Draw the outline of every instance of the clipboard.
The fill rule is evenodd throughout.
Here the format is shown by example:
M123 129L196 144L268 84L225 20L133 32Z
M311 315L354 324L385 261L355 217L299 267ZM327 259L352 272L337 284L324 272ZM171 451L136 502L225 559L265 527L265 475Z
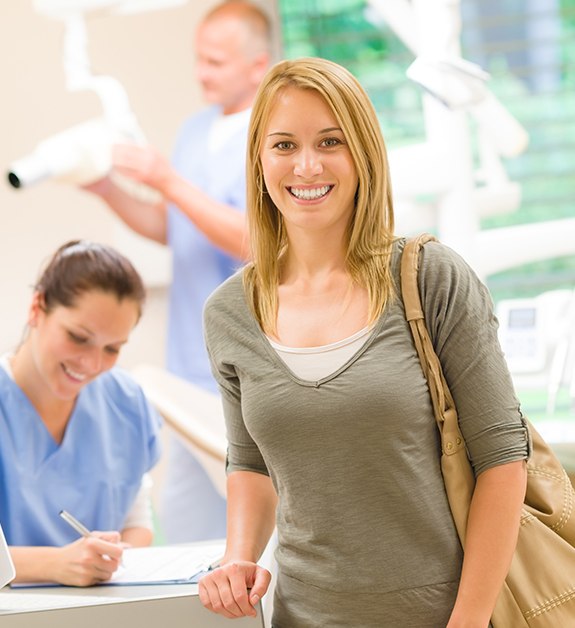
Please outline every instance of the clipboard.
M126 549L123 554L123 564L118 569L110 580L101 584L108 585L180 584L191 583L197 583L200 577L206 573L216 565L222 557L225 549L225 540L197 545L180 545L156 546Z

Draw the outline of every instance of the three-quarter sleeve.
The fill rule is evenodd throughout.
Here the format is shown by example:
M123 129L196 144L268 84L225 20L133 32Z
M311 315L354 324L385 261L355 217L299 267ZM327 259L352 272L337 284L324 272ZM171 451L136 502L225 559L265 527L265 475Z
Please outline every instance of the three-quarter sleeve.
M228 445L226 465L226 473L241 470L251 471L267 475L268 471L260 450L246 427L242 411L242 397L240 377L235 365L242 342L238 337L246 323L238 313L242 310L234 305L236 299L242 298L238 290L229 290L231 282L227 282L226 289L221 294L218 290L209 299L204 310L204 335L213 375L218 385L225 419Z
M492 299L487 289L467 263L456 253L440 243L428 243L423 250L419 280L425 316L435 349L439 357L457 408L461 430L466 441L470 459L476 475L493 466L528 458L530 445L528 432L497 335L498 322L495 316Z

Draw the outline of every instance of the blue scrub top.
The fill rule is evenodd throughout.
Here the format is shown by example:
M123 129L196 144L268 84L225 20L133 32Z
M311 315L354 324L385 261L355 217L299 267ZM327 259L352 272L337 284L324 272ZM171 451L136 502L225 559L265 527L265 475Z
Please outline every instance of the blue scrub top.
M204 304L211 292L240 267L241 262L226 254L212 244L185 214L174 205L170 205L168 216L168 241L172 254L172 282L170 287L167 350L167 366L170 371L204 388L217 392L217 387L212 375L203 335L203 310ZM246 192L246 150L248 119L222 147L213 153L207 150L209 130L220 113L219 107L209 107L187 119L180 130L172 161L174 167L182 177L196 185L212 198L244 212Z
M36 546L61 546L76 540L79 535L58 516L61 509L67 510L92 530L120 530L140 488L143 474L153 467L160 455L159 432L160 418L145 398L141 389L127 374L117 368L104 373L81 390L61 444L55 442L30 401L4 369L0 367L0 521L9 545Z

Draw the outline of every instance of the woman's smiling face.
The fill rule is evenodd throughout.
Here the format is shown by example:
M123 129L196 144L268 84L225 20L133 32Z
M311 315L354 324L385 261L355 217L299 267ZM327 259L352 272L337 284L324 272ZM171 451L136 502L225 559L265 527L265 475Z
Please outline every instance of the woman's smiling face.
M355 196L358 184L358 176L350 150L343 132L333 112L323 97L314 90L289 87L279 93L271 111L260 154L262 169L267 190L273 202L283 216L288 233L298 228L327 233L335 228L344 233L354 209Z
M120 350L139 318L139 305L132 299L118 300L116 295L98 290L90 290L79 295L72 307L56 305L47 312L40 296L36 295L30 311L30 324L34 366L41 380L52 395L60 399L74 399L82 388L116 363Z

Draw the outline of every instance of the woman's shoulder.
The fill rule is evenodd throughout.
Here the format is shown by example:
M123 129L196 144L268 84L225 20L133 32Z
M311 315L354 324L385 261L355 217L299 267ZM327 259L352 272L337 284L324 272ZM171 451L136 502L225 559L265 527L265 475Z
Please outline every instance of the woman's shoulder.
M444 260L447 263L451 264L465 262L462 256L449 246L438 239L432 239L425 243L421 251L421 256L438 261ZM399 236L394 239L393 246L393 253L401 256L408 241L419 236Z
M243 285L243 271L239 270L216 288L208 298L205 305L205 310L212 313L230 310L234 310L241 306L245 305L245 295Z
M469 263L458 251L439 241L431 241L423 247L420 266L421 284L426 286L428 290L447 291L452 297L455 292L470 296L470 292L475 292L483 298L486 291L486 287Z
M219 347L227 347L229 343L233 344L240 339L252 338L257 333L259 328L245 295L242 273L240 270L218 287L209 297L204 308L204 331L206 343L210 353L217 352Z
M422 280L429 282L441 281L444 279L465 276L475 273L463 256L451 247L438 240L431 240L423 246L420 254L419 273ZM399 259L403 253L406 243L411 238L405 237L398 237L394 243L394 253Z
M430 241L423 246L419 264L418 281L421 298L428 324L433 328L431 321L455 321L467 316L476 317L478 312L485 312L486 319L491 317L493 306L492 298L486 285L462 255L451 247L439 241Z

